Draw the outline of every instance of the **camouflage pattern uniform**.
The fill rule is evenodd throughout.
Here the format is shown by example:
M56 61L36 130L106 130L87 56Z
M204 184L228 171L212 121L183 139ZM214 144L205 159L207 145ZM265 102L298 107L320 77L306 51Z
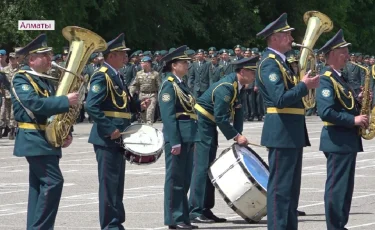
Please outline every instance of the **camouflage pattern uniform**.
M1 107L0 116L1 117L0 122L0 130L5 129L7 126L10 130L9 137L10 141L14 139L15 128L17 127L17 123L14 118L13 109L13 105L11 102L11 95L9 90L7 89L3 89L4 94L4 102ZM9 82L11 82L14 75L18 70L18 68L13 69L11 65L9 65L3 69L3 71L6 75L7 78Z
M150 124L154 123L155 107L156 109L158 95L158 91L161 84L161 80L159 75L158 72L157 72L153 70L147 73L144 72L144 70L142 70L138 72L134 80L130 86L130 92L132 95L137 91L139 91L139 100L143 100L145 98L150 98L151 102L150 105L145 113L141 113L141 118L142 122L146 122Z

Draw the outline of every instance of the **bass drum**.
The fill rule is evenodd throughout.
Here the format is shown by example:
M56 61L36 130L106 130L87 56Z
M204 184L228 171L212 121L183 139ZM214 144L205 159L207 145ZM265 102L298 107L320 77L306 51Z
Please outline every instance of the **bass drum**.
M247 146L241 146L237 144L233 144L230 148L225 149L217 159L212 164L208 173L210 180L223 197L228 206L233 209L236 213L249 223L258 223L267 213L267 186L269 175L269 170L268 166L256 152Z
M160 157L163 151L164 145L164 139L163 135L161 131L151 126L143 124L133 124L126 128L122 137L123 146L125 150L125 157L127 161L140 165L151 164L156 162Z

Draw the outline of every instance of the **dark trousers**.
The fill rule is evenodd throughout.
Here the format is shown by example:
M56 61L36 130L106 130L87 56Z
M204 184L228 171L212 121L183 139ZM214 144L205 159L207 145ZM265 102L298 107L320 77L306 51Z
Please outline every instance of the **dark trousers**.
M299 200L301 181L302 162L303 150L302 148L295 149L293 148L269 148L269 168L270 174L267 189L267 222L268 230L294 230L298 229L297 210Z
M198 119L198 130L201 140L202 141L196 142L196 148L194 152L192 178L190 188L189 205L190 215L190 219L193 219L206 213L211 211L215 204L215 188L212 184L208 176L208 170L213 161L215 160L218 143L218 133L215 125L210 124L203 119Z
M325 205L325 211L327 230L334 230L343 229L348 222L352 199L353 192L354 188L355 170L357 153L349 153L345 154L333 153L324 153L327 159L327 178L325 188L325 193L324 197Z
M59 156L33 156L31 157L26 157L29 164L29 194L28 199L27 222L27 230L35 230L44 229L49 230L54 228L55 221L62 193L64 180L59 165Z
M168 141L165 145L165 165L166 173L165 177L164 194L164 225L175 225L184 223L190 225L188 199L187 195L189 190L191 179L193 161L194 147L194 143L182 143L181 147L181 151L179 155L175 155L171 154L171 146Z
M119 147L106 147L94 145L94 150L96 154L96 158L98 163L99 194L99 216L101 229L120 230L125 229L122 225L125 221L125 211L123 202L125 174L125 165L124 150Z

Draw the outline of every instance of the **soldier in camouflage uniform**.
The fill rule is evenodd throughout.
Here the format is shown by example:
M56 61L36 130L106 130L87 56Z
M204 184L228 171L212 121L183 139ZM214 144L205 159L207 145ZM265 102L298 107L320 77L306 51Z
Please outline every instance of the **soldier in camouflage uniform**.
M0 124L0 133L2 133L2 130L8 127L10 131L8 136L10 140L14 140L15 130L17 126L17 124L14 118L13 109L13 105L11 102L11 95L9 90L7 89L3 89L4 95L4 102L1 107L0 116L1 117ZM18 64L17 60L16 53L12 52L14 53L10 53L9 58L9 65L4 68L3 71L6 75L8 81L11 82L14 75L18 70Z
M142 99L148 98L151 100L151 104L147 109L146 113L141 113L141 118L142 122L146 122L149 124L155 123L154 122L155 109L157 105L158 91L161 84L161 80L159 75L157 71L152 70L152 59L148 56L146 56L141 59L142 70L138 72L133 83L131 84L130 89L130 93L133 94L137 91L139 92L139 100L144 100Z

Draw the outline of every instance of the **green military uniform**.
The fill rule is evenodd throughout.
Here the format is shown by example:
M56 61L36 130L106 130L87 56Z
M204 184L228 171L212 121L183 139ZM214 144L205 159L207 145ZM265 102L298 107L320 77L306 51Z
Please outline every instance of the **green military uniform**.
M354 90L357 96L359 94L361 90L360 87L363 86L365 75L365 67L357 63L351 61L347 63L343 69L343 76L344 78Z
M201 96L207 89L209 86L209 71L210 63L205 60L201 61L197 61L193 63L192 64L191 70L189 74L191 74L188 78L188 82L189 86L193 91L195 97L197 98ZM201 49L197 51L199 52L197 53L203 53L205 52Z
M222 59L221 59L219 63L219 65L223 67L224 75L228 75L234 72L233 67L233 65L231 65L231 61L229 58L228 61L226 61ZM228 54L229 56L229 51L225 49L224 48L221 52L221 56L223 54Z
M134 80L137 73L135 66L135 65L129 62L125 64L119 71L122 75L124 79L126 85L129 86L133 81Z
M195 101L186 84L181 80L182 76L178 77L167 70L166 75L159 92L159 102L162 120L163 120L163 132L165 144L165 163L166 173L164 191L164 224L169 225L170 229L177 228L191 227L191 223L189 217L187 194L189 189L191 178L193 154L195 142L199 140L196 121L197 117L193 108ZM183 54L187 46L181 46L161 59L167 65L172 62L183 60L191 60L188 56ZM179 155L173 155L171 152L173 146L181 145L181 151Z
M69 102L67 96L54 97L55 92L53 86L45 79L38 77L36 72L32 71L30 67L25 65L21 70L16 73L13 79L13 83L14 91L11 91L11 99L14 106L14 113L15 119L18 123L18 127L13 154L19 157L26 157L29 164L29 191L27 217L27 229L53 229L58 208L62 192L64 179L59 166L59 162L62 152L60 147L56 148L49 144L45 137L45 128L48 118L53 115L64 113L69 111ZM46 45L46 35L42 34L22 49L17 52L21 55L50 52L52 49Z
M224 77L224 73L223 68L219 63L215 64L214 65L211 61L210 63L209 68L209 85L211 85L215 83L220 80L220 79ZM210 55L210 58L217 58L218 56L217 54L214 54Z
M215 202L215 190L208 176L207 171L212 162L215 160L218 143L218 137L217 126L228 140L235 138L237 135L242 133L243 127L243 108L241 104L241 98L244 91L238 81L236 73L232 73L210 86L197 101L195 108L198 112L198 129L201 141L197 142L194 157L193 171L189 201L190 209L190 218L195 221L206 222L212 220L216 222L224 222L226 219L216 217L211 210L214 206ZM250 59L246 58L232 64L237 68L255 69L256 62L259 58ZM230 124L232 118L233 120L233 125Z
M86 111L94 121L90 134L88 142L93 145L98 165L99 193L99 212L101 229L124 229L122 225L125 221L125 211L123 203L125 172L125 163L124 150L119 142L121 138L117 140L111 140L110 135L117 129L121 132L131 124L131 114L140 110L140 103L133 101L126 86L123 82L117 70L116 70L108 64L104 63L98 72L94 73L91 78L88 94L85 106ZM117 38L107 43L107 48L103 53L108 53L114 51L125 51L126 49L124 42L124 34L120 34Z
M363 151L361 136L359 134L359 129L355 124L355 116L360 115L360 107L355 98L355 92L344 80L341 76L339 70L334 70L331 66L327 66L321 70L320 84L317 90L316 97L319 115L324 123L321 134L320 145L320 151L323 151L327 159L327 176L324 199L327 230L345 229L345 226L348 222L354 186L355 170L357 153ZM347 43L344 39L342 30L338 30L340 31L320 49L326 54L334 49L347 47L351 43Z
M283 229L291 230L298 229L297 210L300 192L302 163L303 147L310 146L305 121L305 110L302 99L308 92L306 85L302 82L298 83L292 72L287 64L285 55L279 55L272 49L268 48L262 53L262 58L258 66L256 78L256 83L263 97L267 113L265 117L261 140L261 144L269 149L268 160L269 158L269 169L270 173L267 188L267 200L273 202L267 202L267 221L268 229ZM265 38L275 33L294 30L287 23L287 15L285 12L275 21L270 24L262 31L256 35Z

